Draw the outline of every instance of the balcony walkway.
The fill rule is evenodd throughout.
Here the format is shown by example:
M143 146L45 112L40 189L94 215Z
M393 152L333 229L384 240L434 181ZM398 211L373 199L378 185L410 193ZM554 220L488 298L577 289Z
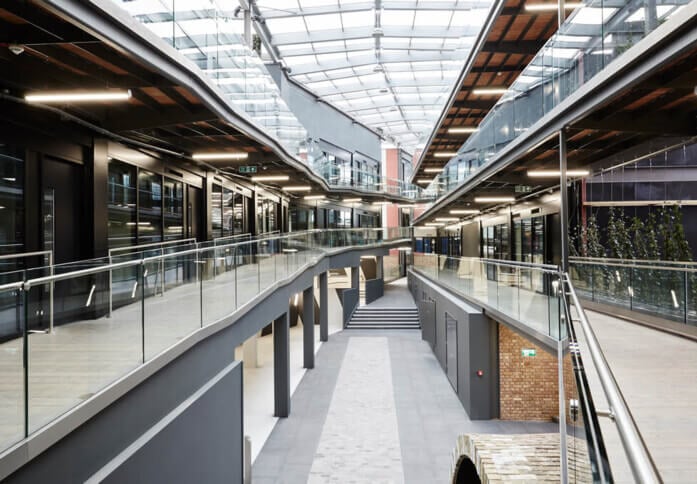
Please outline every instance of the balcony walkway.
M697 382L697 344L692 341L599 313L587 311L587 315L612 371L664 481L668 483L694 482L697 475ZM621 444L614 425L602 416L600 420L616 482L633 482L629 468L616 463L626 464L621 452ZM596 409L608 409L599 383L590 363L590 357L583 352L584 341L579 334L584 362Z
M280 420L254 463L253 482L261 484L274 483L384 482L413 483L447 482L457 436L467 433L558 433L557 424L543 422L471 421L462 406L428 345L416 331L353 330L336 333L318 350L315 369L306 373L293 396L290 418ZM413 301L403 280L390 285L387 293L392 301Z

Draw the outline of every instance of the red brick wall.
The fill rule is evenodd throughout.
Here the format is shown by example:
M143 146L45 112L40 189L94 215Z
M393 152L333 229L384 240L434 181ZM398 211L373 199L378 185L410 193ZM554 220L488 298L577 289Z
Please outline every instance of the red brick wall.
M499 361L500 383L500 418L504 420L526 420L549 421L558 416L558 366L557 357L539 347L502 324L499 324ZM574 392L573 375L570 358L566 356L565 361L565 392L568 400ZM536 357L523 357L521 349L536 349Z

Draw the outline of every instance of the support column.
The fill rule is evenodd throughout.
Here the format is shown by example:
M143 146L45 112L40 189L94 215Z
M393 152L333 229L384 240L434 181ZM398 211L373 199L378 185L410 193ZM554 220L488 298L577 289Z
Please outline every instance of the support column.
M559 152L560 174L560 221L561 243L561 259L560 264L562 272L568 272L569 262L569 252L568 243L569 239L568 232L568 204L567 181L567 155L566 134L563 128L559 133Z
M303 367L307 369L314 369L314 289L312 285L303 291L303 311L302 315L303 325Z
M359 289L359 276L360 266L358 265L359 266L351 267L351 288L355 289Z
M376 279L384 279L384 257L382 256L376 256Z
M258 339L259 335L256 334L250 338L243 343L243 360L246 368L256 368L260 366L258 360Z
M289 322L287 311L273 321L273 329L274 363L274 416L279 417L288 417L290 410L290 382L289 339Z
M328 341L328 276L327 272L324 272L319 275L319 296L320 300L319 304L320 314L320 341L324 342Z

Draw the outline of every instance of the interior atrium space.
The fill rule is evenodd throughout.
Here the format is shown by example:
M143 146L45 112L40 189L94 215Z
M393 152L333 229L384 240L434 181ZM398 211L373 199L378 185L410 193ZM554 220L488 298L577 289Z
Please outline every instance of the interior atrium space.
M10 483L464 483L691 483L697 474L697 109L697 0L62 0L6 0L0 3L0 481Z

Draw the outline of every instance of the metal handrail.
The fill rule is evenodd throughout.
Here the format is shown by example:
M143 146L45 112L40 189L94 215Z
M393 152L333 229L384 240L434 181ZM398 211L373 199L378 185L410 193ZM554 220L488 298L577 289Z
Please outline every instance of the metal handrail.
M139 252L135 249L143 249L151 247L162 248L160 247L183 245L195 244L197 242L195 238L189 238L185 239L180 239L168 241L159 242L144 244L133 246L128 246L112 248L108 251L110 256L115 252L132 251Z
M457 256L448 256L443 254L427 253L416 253L413 255L434 256L470 261L476 261L494 265L511 267L516 268L527 268L539 270L541 272L549 272L557 274L559 271L559 266L548 264L539 264L523 262L502 260L498 259Z
M575 262L604 262L609 261L613 263L620 264L625 263L626 265L647 264L652 264L654 265L659 264L674 265L697 266L697 261L673 261L657 259L631 259L621 258L599 257L589 257L571 256L568 260Z
M45 250L41 251L35 251L22 253L8 254L0 256L0 260L16 259L21 258L48 255L48 266L50 275L53 276L55 272L54 269L54 255L53 250ZM55 286L52 281L49 290L49 333L53 333L54 323L54 292ZM3 287L5 286L0 286L0 291Z
M626 269L645 269L678 272L685 272L692 273L697 272L697 267L676 267L666 266L631 264L626 264L610 262L592 261L579 261L570 259L571 262L577 265L582 265L604 266L621 268Z
M579 318L578 322L583 332L587 347L609 405L632 472L636 482L647 483L663 483L660 475L636 424L614 376L609 366L598 341L579 300L568 273L563 273L563 281L567 288L566 295L570 296Z

